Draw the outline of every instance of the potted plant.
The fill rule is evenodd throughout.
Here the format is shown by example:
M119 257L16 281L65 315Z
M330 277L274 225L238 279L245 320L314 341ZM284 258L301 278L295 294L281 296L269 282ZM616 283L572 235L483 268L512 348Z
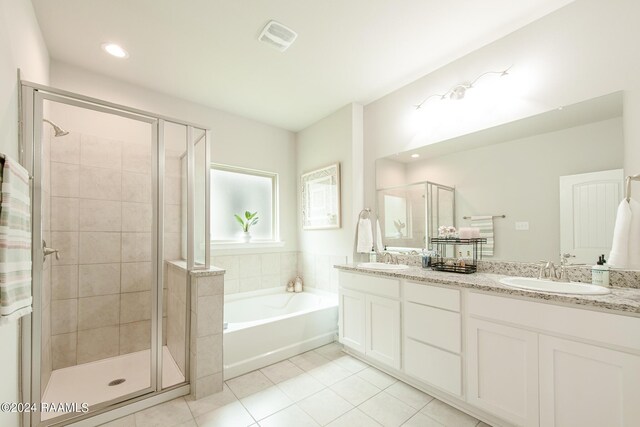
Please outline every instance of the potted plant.
M252 213L248 211L245 211L244 218L240 215L236 214L234 215L236 219L240 224L242 228L243 232L242 240L245 244L251 241L250 227L254 225L258 222L259 217L257 216L257 212Z

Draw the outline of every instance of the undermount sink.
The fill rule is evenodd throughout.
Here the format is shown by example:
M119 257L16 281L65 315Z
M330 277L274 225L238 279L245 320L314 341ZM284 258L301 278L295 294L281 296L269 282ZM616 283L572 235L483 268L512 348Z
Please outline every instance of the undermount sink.
M611 291L607 288L602 286L573 282L558 282L547 280L533 278L517 277L509 277L500 279L501 283L510 287L545 292L567 294L598 295L609 294Z
M391 264L379 262L367 262L365 263L358 264L358 267L362 268L378 270L402 270L410 268L409 265L401 264Z

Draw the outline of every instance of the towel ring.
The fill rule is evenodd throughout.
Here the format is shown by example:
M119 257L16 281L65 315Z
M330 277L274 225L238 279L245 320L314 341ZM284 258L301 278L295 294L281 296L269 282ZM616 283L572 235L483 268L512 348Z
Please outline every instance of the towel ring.
M640 174L636 174L638 175L631 175L626 177L626 183L625 198L629 203L631 196L631 182L634 181L640 181Z

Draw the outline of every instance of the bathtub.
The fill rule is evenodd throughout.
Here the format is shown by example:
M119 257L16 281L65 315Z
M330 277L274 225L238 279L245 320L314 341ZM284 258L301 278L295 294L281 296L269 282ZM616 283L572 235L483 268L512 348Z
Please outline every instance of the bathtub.
M225 296L224 319L226 326L223 337L224 378L229 379L277 362L336 340L338 316L338 295L315 290L298 293L289 293L279 290L263 290Z

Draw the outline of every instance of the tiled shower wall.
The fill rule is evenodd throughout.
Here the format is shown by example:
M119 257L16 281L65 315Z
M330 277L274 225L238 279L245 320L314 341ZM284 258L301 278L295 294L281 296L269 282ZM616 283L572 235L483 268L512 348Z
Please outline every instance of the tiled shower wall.
M51 336L51 255L45 261L43 265L41 301L42 301L41 338L41 394L43 394L50 377L52 369ZM43 238L46 243L50 246L51 239L50 224L50 148L51 130L47 124L43 124L43 136L42 140L43 146L42 185L42 204L41 215Z
M111 140L89 135L72 133L64 137L51 139L51 246L60 250L60 261L52 260L51 279L51 340L52 368L56 369L150 348L151 287L152 276L151 251L152 238L151 171L151 152L150 141L127 142ZM178 222L167 226L180 231L180 215L165 219Z

